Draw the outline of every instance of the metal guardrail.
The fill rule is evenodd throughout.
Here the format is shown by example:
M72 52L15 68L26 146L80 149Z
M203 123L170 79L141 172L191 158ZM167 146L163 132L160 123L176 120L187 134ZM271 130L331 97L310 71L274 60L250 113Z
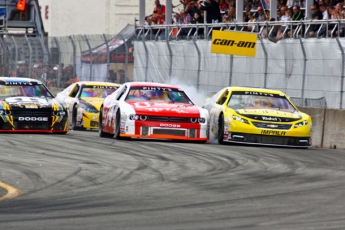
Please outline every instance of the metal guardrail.
M280 27L284 26L283 34L288 31L295 31L288 36L283 36L286 38L309 38L309 31L313 25L320 26L315 34L315 38L321 38L322 36L326 38L341 37L342 31L345 27L345 19L338 19L336 20L320 20L288 21L290 22L282 21L252 22L216 23L218 24L181 24L159 25L148 25L140 26L136 25L136 34L138 40L144 39L149 40L164 40L167 36L169 40L190 39L194 38L199 39L211 39L212 32L213 30L234 31L242 31L261 34L264 39L275 35L272 33ZM249 27L253 28L250 31L245 29ZM189 31L186 33L183 31ZM324 31L328 31L325 34ZM202 34L199 32L202 31Z

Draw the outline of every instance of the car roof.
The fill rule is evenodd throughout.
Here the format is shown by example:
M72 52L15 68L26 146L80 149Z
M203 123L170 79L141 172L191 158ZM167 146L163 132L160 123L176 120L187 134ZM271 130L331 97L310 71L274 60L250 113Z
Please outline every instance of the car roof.
M7 82L11 82L15 81L22 82L35 82L43 84L42 83L40 80L30 78L16 77L0 77L0 81Z
M183 88L175 85L161 83L149 82L127 82L129 83L125 83L127 84L131 87L140 87L144 86L151 87L157 87L168 88L181 89Z
M226 88L232 91L252 91L257 92L270 93L283 94L285 95L282 91L270 89L263 88L247 87L231 86L227 87Z
M89 86L89 85L94 86L115 86L120 87L121 85L121 84L109 82L93 81L78 81L80 82L76 82L79 84Z

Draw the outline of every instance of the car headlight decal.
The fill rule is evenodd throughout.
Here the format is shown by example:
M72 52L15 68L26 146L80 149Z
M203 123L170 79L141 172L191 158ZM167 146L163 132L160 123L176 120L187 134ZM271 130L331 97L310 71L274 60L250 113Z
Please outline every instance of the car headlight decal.
M146 116L140 116L140 118L139 116L140 120L144 121L147 120L148 117Z
M198 122L201 123L205 123L206 122L206 118L200 117L202 118L198 118Z
M9 110L0 110L0 115L11 115L11 111Z
M66 112L62 110L63 111L53 111L52 115L53 113L53 116L65 116L66 114Z
M299 122L294 125L294 128L296 128L304 126L308 124L307 120L306 120Z
M190 118L191 123L195 123L199 120L197 118Z
M235 115L232 116L233 120L234 120L244 123L249 124L249 121L245 119Z
M85 107L85 112L94 113L99 113L99 111L97 109L93 108L91 108L87 107L86 109Z
M129 120L138 120L139 119L139 115L134 114L130 114L132 115L129 115Z

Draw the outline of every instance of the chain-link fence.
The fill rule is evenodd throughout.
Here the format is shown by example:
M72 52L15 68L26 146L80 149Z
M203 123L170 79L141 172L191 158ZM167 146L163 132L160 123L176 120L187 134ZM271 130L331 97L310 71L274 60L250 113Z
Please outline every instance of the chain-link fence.
M107 81L120 83L133 79L133 65L134 61L133 52L133 42L134 26L129 26L116 35L77 35L65 37L46 37L43 42L37 37L24 37L8 36L0 39L0 52L0 70L2 76L13 76L35 78L43 81L50 87L56 87L63 88L67 86L78 79L80 81ZM121 76L124 72L126 77Z
M194 86L199 90L214 92L225 86L234 85L270 88L280 89L295 99L299 105L336 108L344 108L344 53L345 39L341 37L311 38L307 37L308 25L304 22L299 24L305 28L298 33L291 35L290 39L283 39L276 44L267 40L274 29L275 24L269 25L256 23L259 28L259 34L266 30L266 36L259 36L256 58L217 54L210 53L210 41L213 27L223 30L243 30L246 24L208 25L190 25L180 26L172 25L152 27L140 27L128 26L116 35L77 35L65 37L47 37L43 40L35 37L19 37L15 36L0 38L0 71L2 76L15 76L41 79L50 87L64 88L76 80L107 81L121 83L132 80L139 81L153 81L167 83L174 79L185 84ZM179 34L183 28L193 28L183 36ZM338 29L343 27L338 21ZM324 28L328 28L328 22Z
M136 28L135 56L136 60L134 73L136 80L145 81L171 82L194 87L200 92L215 92L226 86L230 85L278 89L286 93L293 98L297 105L306 106L338 108L344 108L345 104L344 97L344 77L345 59L344 52L345 40L341 33L345 25L345 20L321 21L288 22L287 28L295 32L283 35L281 40L272 40L277 37L282 22L248 23L177 25L142 26ZM211 45L212 31L216 29L226 31L245 31L259 34L256 46L256 57L251 57L211 53ZM313 25L319 25L312 38L309 33ZM245 30L249 26L254 26L258 28L251 31ZM322 38L321 34L324 28L326 32Z

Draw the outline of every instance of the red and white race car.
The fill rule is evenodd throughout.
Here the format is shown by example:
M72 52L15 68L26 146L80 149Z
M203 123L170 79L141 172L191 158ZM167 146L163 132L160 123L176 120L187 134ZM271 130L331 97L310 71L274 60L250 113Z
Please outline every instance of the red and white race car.
M100 137L114 137L118 139L125 138L146 138L163 139L186 140L201 142L205 142L209 140L209 114L207 110L196 105L190 98L183 89L177 86L157 83L137 82L130 82L124 84L112 94L107 96L101 106L99 132Z

